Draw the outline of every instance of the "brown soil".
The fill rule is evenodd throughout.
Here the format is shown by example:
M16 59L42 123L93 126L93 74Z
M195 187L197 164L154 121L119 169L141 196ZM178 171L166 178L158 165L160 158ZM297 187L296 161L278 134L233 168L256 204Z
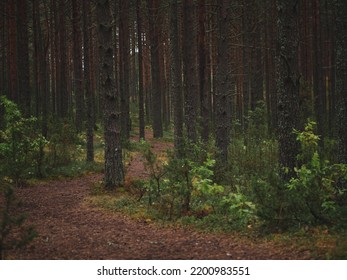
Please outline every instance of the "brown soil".
M17 196L22 199L23 203L22 207L24 212L28 213L28 222L34 224L39 236L24 248L13 251L7 252L7 258L16 259L306 259L310 258L310 252L305 250L300 251L289 245L281 245L272 241L252 240L234 234L223 234L219 233L209 234L198 232L187 228L165 227L152 223L136 220L119 213L115 213L97 208L85 202L90 194L90 188L93 183L102 180L102 174L91 174L80 178L43 182L39 183L34 186L21 189L17 191ZM128 169L128 177L146 177L145 171L139 155L135 155ZM171 144L151 140L155 151L159 152L171 146Z

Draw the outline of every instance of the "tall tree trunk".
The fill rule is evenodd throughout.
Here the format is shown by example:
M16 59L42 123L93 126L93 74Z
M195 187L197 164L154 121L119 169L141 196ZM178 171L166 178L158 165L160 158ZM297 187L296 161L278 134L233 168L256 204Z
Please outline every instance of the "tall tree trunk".
M113 55L112 32L112 28L113 24L110 9L110 5L108 0L98 0L96 8L97 14L97 26L99 42L100 70L100 74L101 92L103 97L104 113L104 127L105 149L105 171L104 184L106 189L113 189L123 184L124 180L124 175L122 159L122 153L120 135L120 119L119 104L117 100L119 98L117 89L115 88L114 77L114 62Z
M9 84L8 88L9 90L9 96L14 102L18 103L19 99L18 100L17 85L17 47L16 36L17 32L16 27L16 13L15 15L16 7L16 1L8 1L7 13L8 23L8 44L9 76L8 82Z
M59 66L60 75L59 73L60 79L57 93L58 95L58 116L61 118L68 118L69 100L67 85L67 69L68 71L67 62L67 43L66 38L67 34L66 31L65 8L65 1L59 1L59 49L60 59L58 64Z
M169 125L168 120L168 110L167 106L168 102L167 103L168 94L166 88L166 77L165 56L165 44L164 42L159 50L159 66L160 70L159 73L161 98L161 102L162 106L161 105L162 117L163 125L165 130L167 130Z
M218 23L218 34L217 57L216 87L215 98L216 105L215 108L216 146L218 150L217 161L217 173L218 177L223 175L223 171L227 163L228 159L229 130L230 116L228 112L229 98L231 75L228 56L229 40L230 33L228 28L231 19L230 10L230 3L226 0L218 0L218 9L217 13Z
M152 111L153 133L154 138L159 138L163 136L162 113L162 100L160 88L160 72L159 49L159 24L158 20L159 6L158 0L148 0L149 18L150 31L149 29L150 36L150 40L151 48L150 46L151 58L151 65L152 87L152 101L153 107Z
M93 93L91 87L91 83L90 79L91 75L90 60L90 50L91 40L89 30L91 27L91 22L90 20L91 16L89 12L90 10L90 5L89 1L82 1L83 25L83 39L84 72L84 91L86 99L86 103L87 131L87 142L86 146L87 150L86 159L89 163L94 161L94 143L93 139L94 135L94 110Z
M318 133L321 138L320 145L323 145L324 141L322 141L324 136L325 118L326 111L325 110L325 88L323 82L323 73L321 43L321 36L320 11L319 0L312 0L312 12L313 24L312 28L313 32L312 41L313 51L312 62L314 66L313 69L313 86L314 102L315 114L317 123Z
M48 88L49 90L48 82L49 76L48 78L47 64L46 53L47 49L44 44L45 40L43 35L40 18L40 13L39 15L40 8L39 4L37 0L33 0L33 19L34 23L35 43L37 51L36 52L36 58L37 76L36 74L37 81L36 86L37 96L36 100L37 112L37 116L40 116L42 120L42 134L47 137L48 129L48 123L47 123L49 103L48 94Z
M136 12L137 18L137 30L138 52L138 66L139 86L138 90L139 94L139 139L145 139L145 135L144 102L143 81L143 62L142 41L142 28L141 7L141 0L137 0Z
M183 100L182 91L182 78L181 63L179 49L178 15L178 5L176 0L171 0L170 5L170 33L171 69L170 76L171 74L171 92L173 100L174 108L174 141L175 155L178 159L183 157L183 109L182 98Z
M264 100L263 95L263 69L262 48L261 44L263 39L261 36L262 32L260 26L255 30L255 34L251 37L253 37L252 49L251 54L252 52L251 79L251 87L250 85L251 91L251 110L254 111L259 104L259 102Z
M81 34L81 5L80 0L72 0L72 21L73 43L73 69L74 77L73 75L74 85L74 91L76 111L75 115L76 121L76 128L77 132L81 133L83 128L84 110L84 99L83 88L82 65L82 48L81 43L82 45Z
M196 20L196 16L195 5L193 0L184 0L183 3L183 55L184 96L185 100L184 104L185 106L184 110L185 116L185 127L186 125L188 139L193 142L197 142L197 129L196 124L198 108L198 87L197 64L197 53Z
M336 94L337 100L336 104L337 118L337 124L338 148L338 162L347 164L347 35L345 31L347 30L347 2L343 0L335 0L336 14L336 28L335 32L336 38Z
M298 153L298 144L293 130L298 128L299 118L298 120L299 112L298 102L299 94L299 85L298 62L297 52L298 48L298 2L290 0L277 0L278 19L277 22L278 33L277 38L277 52L276 61L278 105L278 131L279 153L279 162L281 170L281 175L284 180L288 180L294 176L294 168L296 165L296 157Z
M275 75L275 58L274 60L275 52L274 48L276 44L275 39L276 41L275 20L273 15L277 13L276 9L275 0L268 0L267 2L269 7L271 7L271 12L267 13L266 18L265 43L265 88L266 96L267 110L268 130L270 135L273 135L276 130L277 132L277 99Z
M51 2L53 12L54 26L54 55L55 67L54 72L55 70L54 77L55 88L53 91L52 101L53 113L54 116L59 116L60 112L60 103L59 99L60 93L61 78L60 73L60 59L59 34L58 29L59 31L58 9L57 2L56 0L52 0L52 4Z
M265 28L264 37L265 35L264 43L265 49L264 53L265 53L264 61L265 67L264 66L265 74L265 92L266 100L267 118L267 122L268 130L271 135L272 132L272 117L271 96L272 92L270 86L271 81L270 80L271 67L270 66L270 59L271 55L270 48L271 50L270 38L271 34L270 33L270 17L267 13L265 16ZM268 4L271 2L267 1L266 3Z
M93 124L96 130L96 122L98 118L101 119L102 106L102 102L100 100L101 96L96 94L97 90L99 87L99 70L96 66L99 62L98 49L94 46L97 45L97 38L95 28L92 21L88 24L90 25L89 32L89 64L90 74L89 72L90 85L92 109L92 118ZM94 14L90 4L86 6L87 13L91 19L94 17Z
M201 129L201 137L206 144L209 138L210 128L210 115L209 98L208 77L206 63L207 52L206 49L206 41L205 32L206 34L205 21L206 12L205 5L205 0L199 2L199 25L198 44L199 54L198 52L199 60L199 81L200 103Z
M0 57L1 55L0 64L0 91L1 93L6 95L7 93L7 62L6 64L7 56L7 47L6 49L7 41L7 18L3 15L0 20ZM6 9L6 2L4 1L0 3L0 10L5 11ZM0 108L0 130L1 128L1 124L3 119L2 116L3 110L1 106Z
M251 100L251 69L252 57L251 55L252 51L251 47L252 41L251 42L252 18L252 2L245 0L243 0L242 25L242 31L243 47L242 58L243 80L243 87L242 85L243 93L243 117L241 121L245 131L247 128L247 119L249 111L251 108L250 104Z
M336 76L335 69L336 71L335 54L335 44L334 29L333 31L335 21L334 10L331 4L331 0L325 0L324 2L325 6L326 18L327 42L329 53L326 64L328 84L327 89L328 93L328 97L327 112L328 110L327 119L327 126L329 130L329 137L332 138L334 137L335 127L334 123L335 123L335 80Z
M1 56L0 63L0 90L1 94L7 96L7 89L8 91L7 84L7 47L6 49L7 41L7 19L4 15L0 19L0 58ZM0 129L1 131L4 127L4 115L5 111L3 106L0 106ZM0 1L0 10L5 11L6 9L6 5L7 5L6 1L2 1L1 3Z
M151 82L151 77L150 72L151 74L150 52L149 47L150 49L150 44L148 36L144 35L143 36L143 47L144 45L143 51L144 71L144 85L145 113L145 119L146 123L150 123L151 122L151 118L152 112L150 104L151 96L149 92L150 92ZM144 31L147 35L146 27Z
M119 20L119 36L120 58L120 101L121 117L122 137L123 141L127 141L130 137L131 124L130 121L130 87L129 83L130 73L130 47L129 24L129 15L130 11L129 6L129 1L119 1L119 9L120 13Z
M30 89L29 66L29 50L28 31L28 27L27 10L28 8L26 0L20 0L16 2L17 4L17 58L18 80L18 85L17 85L20 104L25 116L30 116L30 108L31 102Z

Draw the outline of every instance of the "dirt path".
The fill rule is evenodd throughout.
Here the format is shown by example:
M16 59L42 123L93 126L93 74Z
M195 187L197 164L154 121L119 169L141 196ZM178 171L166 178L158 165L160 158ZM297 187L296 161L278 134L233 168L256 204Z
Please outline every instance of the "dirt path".
M29 214L29 222L34 224L39 236L25 248L16 251L8 252L8 258L17 259L305 259L309 258L309 252L305 251L301 252L296 251L292 248L273 244L272 242L255 242L239 237L235 234L205 234L182 228L166 228L132 219L121 214L107 212L86 204L85 199L89 196L90 187L93 183L102 179L102 174L94 174L75 179L46 182L32 187L19 190L17 194L23 201L23 210ZM128 170L131 176L145 176L142 163L136 156ZM154 149L159 151L163 148L162 144L154 143Z

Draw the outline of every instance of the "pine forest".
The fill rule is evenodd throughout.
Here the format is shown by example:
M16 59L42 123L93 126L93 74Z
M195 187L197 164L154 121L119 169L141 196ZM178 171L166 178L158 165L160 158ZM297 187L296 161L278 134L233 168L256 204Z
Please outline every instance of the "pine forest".
M0 259L347 259L347 0L128 0L16 0L0 0Z

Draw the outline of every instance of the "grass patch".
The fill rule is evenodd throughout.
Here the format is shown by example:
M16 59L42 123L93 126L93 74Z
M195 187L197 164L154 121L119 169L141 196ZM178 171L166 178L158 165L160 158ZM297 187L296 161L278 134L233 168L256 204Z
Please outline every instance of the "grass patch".
M118 192L114 194L109 194L105 193L91 196L87 198L87 202L97 207L116 213L121 213L131 217L135 219L148 220L148 219L152 220L150 215L148 215L146 205L145 205L128 195L129 194L123 193Z
M122 213L127 215L133 218L142 219L147 219L151 217L147 212L147 206L144 202L137 198L136 194L131 192L129 189L131 187L123 187L119 188L114 192L108 192L104 189L102 180L93 184L90 189L90 195L87 199L87 202L102 209L108 210L112 212Z
M78 177L92 173L96 173L104 171L103 170L103 165L100 163L95 162L93 163L88 162L84 161L76 161L66 165L54 168L54 169L48 171L49 177L53 178L58 177L67 177L69 178Z
M335 231L330 229L325 226L318 226L314 227L304 227L294 230L287 232L281 232L262 235L269 240L279 244L286 244L289 246L295 245L300 251L305 252L309 251L312 259L344 260L347 260L347 233L341 230Z

